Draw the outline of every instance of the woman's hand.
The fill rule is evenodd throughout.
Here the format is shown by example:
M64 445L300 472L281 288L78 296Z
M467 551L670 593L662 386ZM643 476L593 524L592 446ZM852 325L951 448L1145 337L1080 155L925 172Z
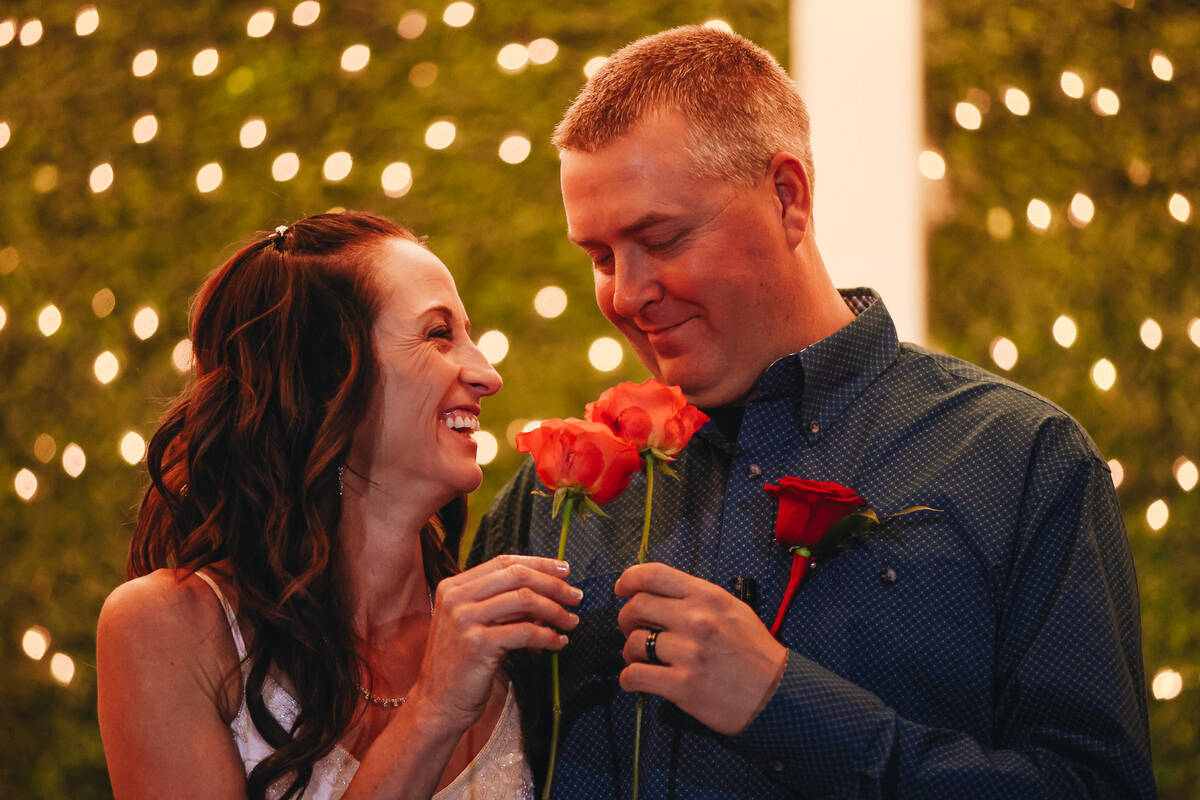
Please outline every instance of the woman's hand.
M460 574L442 580L437 589L432 621L419 676L408 696L409 707L426 715L429 722L462 732L478 719L487 705L496 675L508 651L526 648L560 650L567 642L567 637L558 632L574 630L579 618L564 607L577 605L584 594L564 580L570 569L566 562L541 557L502 555Z

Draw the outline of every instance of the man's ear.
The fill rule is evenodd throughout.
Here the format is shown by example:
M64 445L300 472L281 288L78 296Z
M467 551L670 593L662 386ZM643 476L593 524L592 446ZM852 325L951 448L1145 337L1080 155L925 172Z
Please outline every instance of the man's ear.
M768 165L767 176L772 183L779 206L780 221L784 227L789 247L794 250L809 234L811 230L812 202L811 181L803 165L797 157L789 152L784 151L776 154Z

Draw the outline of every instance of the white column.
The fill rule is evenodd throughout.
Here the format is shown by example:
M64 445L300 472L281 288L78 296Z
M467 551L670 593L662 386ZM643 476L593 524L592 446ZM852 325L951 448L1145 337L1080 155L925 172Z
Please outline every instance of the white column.
M840 287L869 286L879 291L895 320L901 339L922 342L925 337L924 225L917 158L923 143L920 0L792 0L790 30L792 73L811 112L815 170L814 215L818 246L836 285Z

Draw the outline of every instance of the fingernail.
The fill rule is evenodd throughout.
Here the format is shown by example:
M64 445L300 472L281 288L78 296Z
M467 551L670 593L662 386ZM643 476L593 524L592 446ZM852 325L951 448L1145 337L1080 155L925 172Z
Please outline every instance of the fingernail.
M584 594L582 590L576 587L572 587L571 596L577 603L582 600Z
M569 612L569 618L572 625L577 625L579 621L578 615Z
M556 562L555 567L558 572L563 574L567 574L570 570L570 566L568 562L560 560Z
M568 642L568 636L559 634L559 642L561 646L565 646Z

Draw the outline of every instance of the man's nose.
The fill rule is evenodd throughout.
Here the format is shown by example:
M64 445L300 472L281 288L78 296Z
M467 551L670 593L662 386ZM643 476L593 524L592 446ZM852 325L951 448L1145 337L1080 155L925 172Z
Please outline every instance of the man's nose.
M638 254L630 254L619 256L614 254L613 293L612 303L614 311L621 316L630 319L637 317L646 307L660 300L662 296L662 288L653 265L647 258Z

